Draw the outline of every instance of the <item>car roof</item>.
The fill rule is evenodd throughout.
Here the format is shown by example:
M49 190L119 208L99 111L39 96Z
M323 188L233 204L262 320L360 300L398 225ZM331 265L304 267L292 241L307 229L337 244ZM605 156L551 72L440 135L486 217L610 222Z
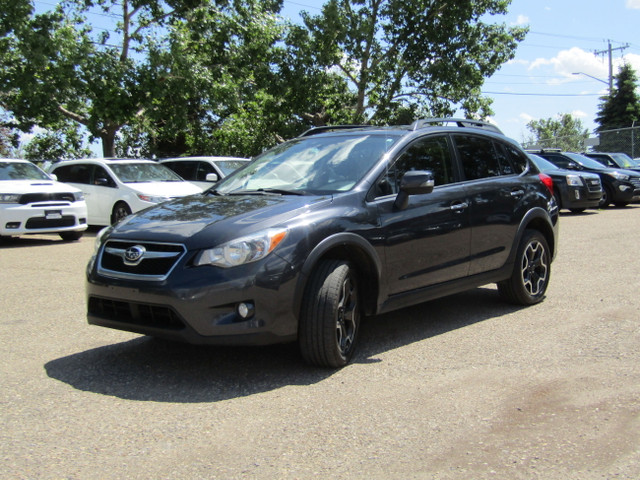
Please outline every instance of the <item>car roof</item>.
M250 159L244 157L222 156L186 156L184 157L175 157L165 158L158 160L161 163L172 161L187 161L200 160L223 161L231 160L236 161L250 161Z
M114 158L87 158L83 159L66 160L55 163L52 168L55 168L61 165L65 165L83 163L95 163L109 165L121 164L142 163L150 163L155 164L159 162L147 159L136 159Z

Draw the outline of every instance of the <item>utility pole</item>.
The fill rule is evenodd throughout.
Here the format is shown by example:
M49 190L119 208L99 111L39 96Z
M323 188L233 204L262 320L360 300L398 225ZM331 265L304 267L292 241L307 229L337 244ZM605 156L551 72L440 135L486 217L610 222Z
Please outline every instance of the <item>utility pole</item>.
M594 51L594 55L601 55L608 54L609 68L609 95L611 95L613 87L613 71L612 52L616 50L623 50L629 47L628 43L612 49L611 40L607 40L608 44L608 49L601 51Z

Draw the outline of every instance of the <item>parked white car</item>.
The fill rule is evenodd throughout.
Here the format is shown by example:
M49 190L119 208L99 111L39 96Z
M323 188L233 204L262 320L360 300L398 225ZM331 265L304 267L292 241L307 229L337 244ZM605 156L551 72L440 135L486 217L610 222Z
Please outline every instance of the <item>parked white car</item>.
M208 156L198 156L194 157L183 157L163 159L158 162L168 167L184 179L198 186L203 190L210 188L217 181L227 176L234 171L248 163L250 159L238 157Z
M42 234L52 233L59 234L63 240L76 240L82 237L83 233L87 228L87 207L81 190L58 182L32 163L26 160L10 159L0 159L0 236L15 236L27 234Z
M88 206L88 224L93 225L108 225L116 223L129 214L175 198L200 193L201 189L180 177L168 168L154 161L146 160L116 159L83 159L58 162L51 167L51 173L55 174L60 181L71 184L83 191Z

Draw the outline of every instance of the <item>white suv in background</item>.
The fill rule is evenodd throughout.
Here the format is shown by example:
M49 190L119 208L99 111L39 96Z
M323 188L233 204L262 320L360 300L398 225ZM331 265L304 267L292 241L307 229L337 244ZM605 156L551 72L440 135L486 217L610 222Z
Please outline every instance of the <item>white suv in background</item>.
M168 168L154 161L125 159L84 159L64 161L54 164L50 170L61 181L75 186L83 191L88 206L88 224L93 225L112 225L132 213L174 198L200 193L201 189L181 178Z
M15 236L27 234L40 234L55 233L60 235L63 240L78 240L87 228L87 206L84 200L82 190L57 182L34 164L26 160L8 159L0 159L0 236Z
M209 188L216 182L227 176L250 161L250 159L238 157L208 156L198 156L196 157L182 157L163 159L158 162L168 167L184 179L198 186L204 191Z

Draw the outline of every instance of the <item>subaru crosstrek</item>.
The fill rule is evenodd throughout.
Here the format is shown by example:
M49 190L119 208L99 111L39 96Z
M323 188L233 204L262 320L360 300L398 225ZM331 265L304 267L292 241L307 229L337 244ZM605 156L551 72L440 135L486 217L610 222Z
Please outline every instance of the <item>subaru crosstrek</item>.
M316 365L339 367L349 362L355 350L360 323L365 316L379 314L494 282L505 299L525 306L542 301L549 283L551 263L556 251L558 216L551 179L537 170L520 147L489 124L465 119L428 119L403 127L331 127L315 129L265 152L203 194L176 199L125 218L99 235L96 251L87 268L88 323L197 344L264 344L297 341L304 360Z

